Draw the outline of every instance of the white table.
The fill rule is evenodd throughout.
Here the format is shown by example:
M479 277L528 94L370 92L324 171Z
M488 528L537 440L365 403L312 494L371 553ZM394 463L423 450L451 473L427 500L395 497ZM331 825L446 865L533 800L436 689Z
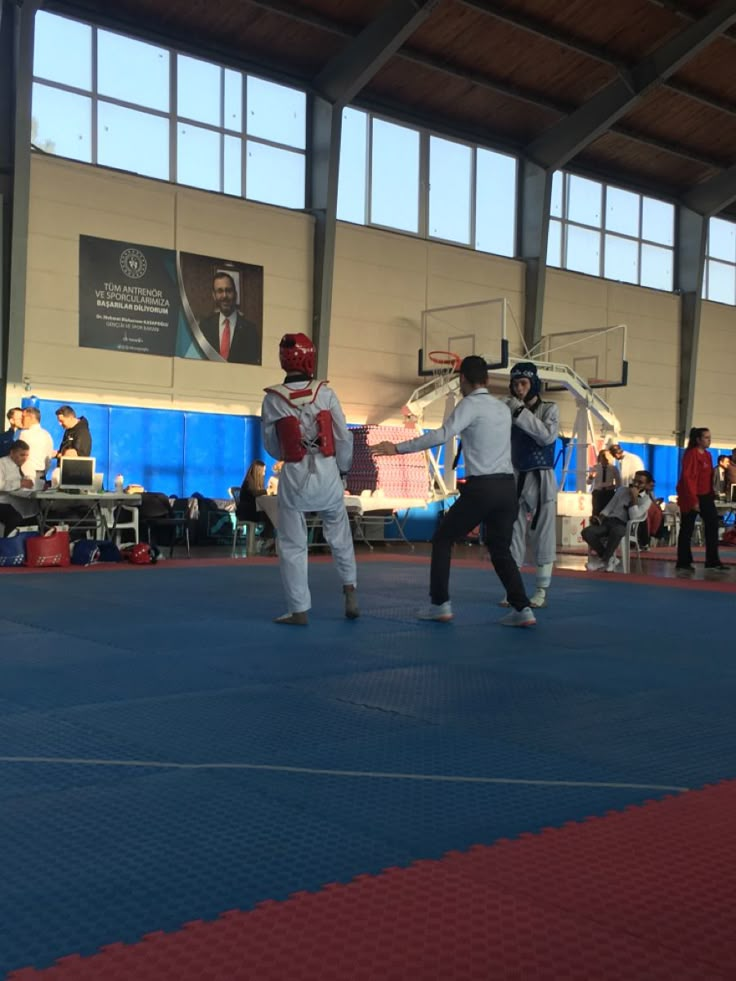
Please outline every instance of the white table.
M121 507L132 508L140 507L142 499L141 495L127 494L123 492L96 492L71 494L57 489L36 491L17 495L19 499L35 501L38 506L38 517L39 533L44 534L50 524L68 523L72 529L77 525L86 524L94 519L97 537L113 540L114 536L118 513ZM64 510L68 508L78 508L81 512L75 516L65 516L60 512L57 517L52 517L52 512Z

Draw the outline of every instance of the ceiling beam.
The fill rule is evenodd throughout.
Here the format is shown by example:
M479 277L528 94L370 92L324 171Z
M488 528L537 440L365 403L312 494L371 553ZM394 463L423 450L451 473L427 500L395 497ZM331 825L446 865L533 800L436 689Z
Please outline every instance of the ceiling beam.
M682 201L685 206L695 213L708 217L718 213L736 201L736 163L734 165L711 178L694 187L682 196Z
M575 37L557 29L545 21L512 11L490 0L459 0L462 4L502 22L507 23L566 49L583 55L591 59L610 66L618 71L625 71L631 68L632 63L613 54L609 49ZM663 81L663 87L695 101L731 115L736 115L736 103L717 96L673 79Z
M553 126L529 145L526 150L529 157L541 166L556 169L562 167L587 146L604 133L639 101L651 89L693 57L727 28L736 21L736 0L721 0L713 10L666 41L646 58L611 82L573 113Z
M333 104L347 105L396 52L418 27L431 16L442 0L390 0L377 17L372 21L325 66L313 80L312 85L315 92Z

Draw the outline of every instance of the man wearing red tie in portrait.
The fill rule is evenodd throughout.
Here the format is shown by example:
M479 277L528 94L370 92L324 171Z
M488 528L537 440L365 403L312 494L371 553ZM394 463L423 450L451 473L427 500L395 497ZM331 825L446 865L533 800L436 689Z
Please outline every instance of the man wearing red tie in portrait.
M261 339L260 332L255 324L243 317L238 308L238 300L237 289L233 277L225 272L218 272L213 279L212 288L213 298L217 311L201 320L200 328L204 337L214 352L226 361L244 364L261 364ZM205 352L211 360L217 360L212 353Z

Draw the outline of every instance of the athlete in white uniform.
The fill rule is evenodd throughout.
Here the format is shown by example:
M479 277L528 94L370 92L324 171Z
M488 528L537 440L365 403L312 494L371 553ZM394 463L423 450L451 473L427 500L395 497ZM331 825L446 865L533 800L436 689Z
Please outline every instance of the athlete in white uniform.
M554 471L555 444L559 434L559 408L555 403L542 401L540 397L540 383L536 366L531 362L520 362L513 367L510 374L510 397L507 402L512 414L511 453L517 480L519 510L513 533L512 554L520 568L523 564L528 540L536 566L536 586L529 605L534 608L545 607L556 554L556 506L558 487Z
M315 349L307 335L285 334L280 343L280 363L286 374L283 384L268 388L262 406L262 431L264 447L271 456L284 461L278 488L278 549L282 582L289 611L273 622L289 625L307 625L311 599L308 583L308 540L305 512L318 512L343 586L346 618L355 619L359 616L356 587L357 573L352 536L344 500L344 490L341 474L346 474L352 466L353 440L337 397L326 382L314 381Z

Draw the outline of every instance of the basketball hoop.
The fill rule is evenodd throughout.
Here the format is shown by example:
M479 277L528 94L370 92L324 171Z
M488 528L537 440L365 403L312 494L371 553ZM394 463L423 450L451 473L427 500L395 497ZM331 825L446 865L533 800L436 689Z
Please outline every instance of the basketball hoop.
M462 359L455 353L448 351L437 350L428 352L427 359L437 366L435 373L439 376L450 375L459 371L460 366Z

